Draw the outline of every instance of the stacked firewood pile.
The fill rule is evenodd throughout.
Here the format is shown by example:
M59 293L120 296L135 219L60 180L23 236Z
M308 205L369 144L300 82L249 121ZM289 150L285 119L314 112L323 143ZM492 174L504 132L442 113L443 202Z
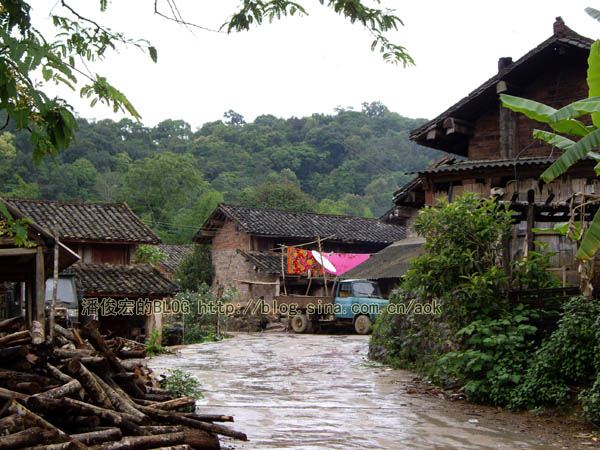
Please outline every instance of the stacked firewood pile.
M90 448L106 450L168 448L175 449L220 449L218 434L246 441L246 435L217 423L234 421L230 416L208 415L180 412L175 410L196 404L192 397L172 398L163 390L149 369L134 360L123 358L144 356L144 350L131 345L131 341L114 338L105 339L100 333L95 321L79 330L68 330L55 324L53 342L44 339L43 330L35 321L31 331L24 329L22 317L0 321L0 450L21 448L52 449Z

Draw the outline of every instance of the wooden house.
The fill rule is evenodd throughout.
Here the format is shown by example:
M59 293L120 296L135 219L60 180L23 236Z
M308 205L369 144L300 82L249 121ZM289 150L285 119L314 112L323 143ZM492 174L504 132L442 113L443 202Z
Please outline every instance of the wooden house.
M571 200L576 193L600 194L600 181L594 173L594 161L582 160L561 177L548 184L540 180L539 175L559 157L560 151L532 137L533 128L550 129L542 124L504 108L499 100L499 94L505 93L542 102L557 109L588 95L586 79L587 59L592 41L567 28L562 19L557 17L552 36L515 62L510 58L500 58L497 73L467 96L433 119L411 132L410 138L420 145L445 151L449 154L430 167L418 172L416 178L395 193L394 206L383 218L387 222L410 226L419 208L428 205L436 205L438 199L445 197L450 200L466 191L475 192L484 197L495 196L500 200L510 203L516 223L509 243L510 255L514 258L532 249L534 240L549 243L549 250L556 252L553 262L564 281L576 282L577 277L574 264L574 245L559 234L535 234L533 228L550 228L554 222L566 222L569 218ZM596 208L586 208L585 214L589 219Z
M14 198L3 198L5 203L40 225L57 233L61 243L79 255L80 261L61 273L61 276L75 276L81 294L80 311L82 322L87 317L96 316L105 328L123 335L145 336L150 329L161 328L162 316L158 308L151 308L153 300L161 301L177 292L178 287L155 267L151 265L133 264L136 246L142 244L152 245L160 243L160 239L133 212L126 203L74 203Z
M406 237L406 229L402 226L387 224L376 219L280 210L220 204L205 222L193 240L198 243L212 244L212 259L215 270L213 286L234 286L242 298L263 299L268 302L281 292L284 281L288 292L305 293L310 282L305 276L286 275L287 256L281 253L282 248L302 245L307 250L321 250L325 252L352 253L375 253L396 241ZM313 289L322 287L324 283L316 281L311 285Z
M45 321L45 280L53 276L54 266L54 250L58 246L58 269L62 270L77 262L79 258L77 254L61 243L56 241L55 237L46 229L34 222L27 226L27 237L33 246L29 247L19 247L15 245L12 238L5 236L0 236L0 283L5 283L0 292L0 319L21 315L24 309L26 322L29 328L33 319L44 325ZM10 204L6 204L7 209L14 220L23 219L25 215ZM6 219L0 213L0 220Z

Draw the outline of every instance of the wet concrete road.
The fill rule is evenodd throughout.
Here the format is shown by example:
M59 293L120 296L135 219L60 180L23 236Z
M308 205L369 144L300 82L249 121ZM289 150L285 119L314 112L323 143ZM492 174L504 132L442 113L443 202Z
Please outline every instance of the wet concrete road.
M248 334L242 333L221 342L192 345L178 350L177 355L164 355L150 359L149 366L160 373L169 368L177 368L190 372L200 380L206 397L198 401L198 412L226 414L235 416L234 429L247 433L250 442L241 442L223 438L223 448L258 449L476 449L549 448L549 444L530 436L470 423L463 417L453 418L439 408L441 400L406 394L405 383L414 377L410 372L390 370L370 363L367 359L368 336L340 335Z

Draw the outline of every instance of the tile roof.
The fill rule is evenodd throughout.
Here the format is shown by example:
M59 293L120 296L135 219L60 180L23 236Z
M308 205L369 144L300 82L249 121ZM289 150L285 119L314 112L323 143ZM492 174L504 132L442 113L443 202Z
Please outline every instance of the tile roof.
M166 244L159 244L158 246L159 250L165 253L168 256L157 264L161 266L169 273L173 274L186 256L189 253L193 252L194 246L192 245Z
M401 226L383 223L376 219L367 218L272 209L220 204L206 221L194 239L199 242L207 241L203 232L212 232L217 231L213 223L218 223L218 219L228 219L236 223L239 228L249 234L261 236L272 236L305 239L326 238L330 241L373 243L391 243L406 237L406 229Z
M421 238L409 238L394 243L373 255L369 259L357 266L342 275L342 278L347 279L361 278L374 280L390 278L400 278L405 274L409 267L411 259L423 254L423 244L425 240Z
M515 166L521 167L526 166L550 166L557 158L536 157L534 158L522 158L517 160L513 159L477 160L459 161L454 163L426 169L414 173L422 174L456 172L466 171L479 169L498 168L511 168Z
M534 60L543 72L547 70L548 62L543 58L552 58L560 53L556 51L557 47L570 47L581 53L582 61L587 61L588 51L594 41L578 34L567 27L559 16L554 25L554 32L552 36L520 58L505 67L492 77L455 104L433 119L410 132L410 139L416 141L425 146L439 149L466 156L465 149L442 148L437 142L421 139L430 131L440 127L446 118L454 117L465 120L472 120L480 115L483 108L492 101L498 102L498 95L496 91L496 84L502 80L518 85L522 85L525 79L529 80L536 75L532 69Z
M280 275L282 271L281 260L281 254L273 252L245 251L238 249L237 252L244 257L247 261L255 266L257 271L268 274L275 274ZM287 256L285 256L284 264L287 266Z
M161 242L156 234L136 216L125 202L117 203L74 203L16 198L3 198L4 201L21 211L24 215L48 230L52 230L56 227L59 234L59 238L64 241L86 241L125 242L151 244L157 244Z
M75 275L79 286L83 291L85 295L143 296L169 296L179 291L179 287L165 276L155 267L149 264L124 265L103 263L77 263L63 271L60 275Z

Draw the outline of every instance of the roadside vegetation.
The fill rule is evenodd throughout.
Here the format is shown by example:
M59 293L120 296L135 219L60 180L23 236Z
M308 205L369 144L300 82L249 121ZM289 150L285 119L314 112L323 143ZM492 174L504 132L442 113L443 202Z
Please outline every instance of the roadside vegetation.
M510 227L510 211L490 199L482 200L473 194L466 194L449 203L443 201L439 208L428 207L421 211L414 227L418 234L426 238L425 253L412 261L410 269L392 301L398 303L413 301L425 303L435 300L441 303L441 315L392 315L385 313L376 320L370 346L370 356L394 367L415 370L437 384L464 392L469 400L516 409L549 407L570 408L580 406L587 419L600 423L600 376L600 307L596 301L580 297L573 298L562 305L543 301L520 303L513 301L507 293L512 289L533 290L560 286L559 280L548 272L550 254L543 248L530 252L528 259L515 260L508 275L502 265L502 241Z

